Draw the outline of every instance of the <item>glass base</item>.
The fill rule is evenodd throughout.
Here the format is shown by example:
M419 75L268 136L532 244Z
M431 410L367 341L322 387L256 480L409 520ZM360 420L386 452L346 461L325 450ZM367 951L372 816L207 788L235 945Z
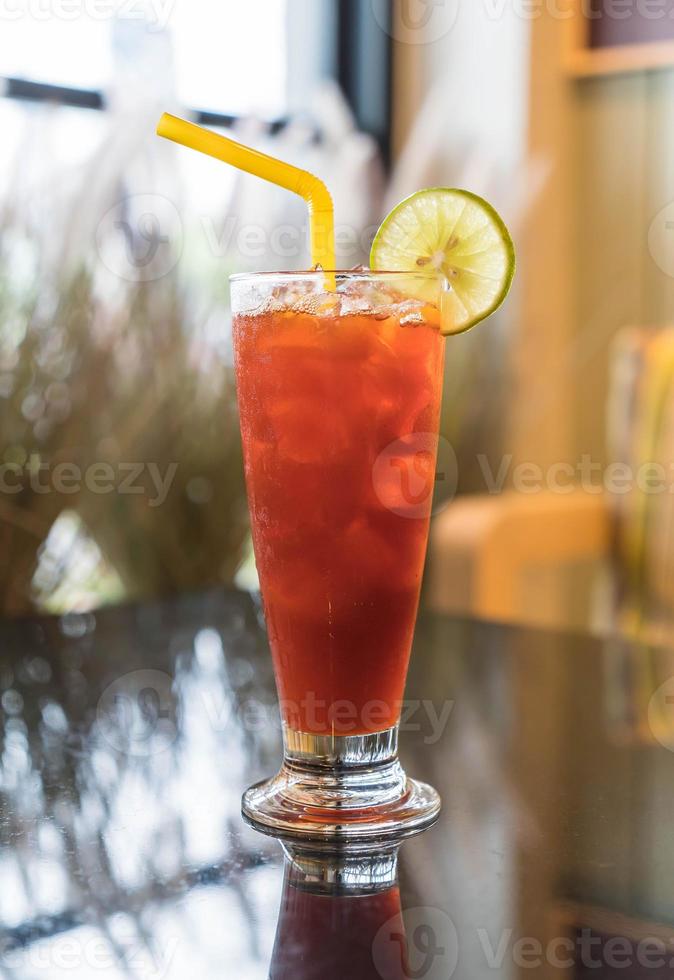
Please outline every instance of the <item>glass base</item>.
M253 786L243 795L242 810L244 818L258 830L275 836L336 842L368 841L380 838L399 839L427 828L437 819L441 804L439 794L431 787L407 777L397 757L397 727L369 735L323 736L295 731L286 727L284 731L284 760L280 772L274 777Z

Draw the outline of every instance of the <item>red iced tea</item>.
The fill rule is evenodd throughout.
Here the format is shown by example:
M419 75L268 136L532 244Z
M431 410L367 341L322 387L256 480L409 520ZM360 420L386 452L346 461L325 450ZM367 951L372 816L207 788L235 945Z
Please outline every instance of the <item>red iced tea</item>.
M406 980L410 975L406 967L406 944L398 885L379 892L357 896L317 894L286 883L269 974L270 980L397 980Z
M436 308L389 295L386 303L353 303L342 313L317 299L235 316L234 327L237 380L247 486L254 546L283 717L290 728L315 734L360 734L388 729L398 722L414 627L426 547L435 471L444 341L437 328Z

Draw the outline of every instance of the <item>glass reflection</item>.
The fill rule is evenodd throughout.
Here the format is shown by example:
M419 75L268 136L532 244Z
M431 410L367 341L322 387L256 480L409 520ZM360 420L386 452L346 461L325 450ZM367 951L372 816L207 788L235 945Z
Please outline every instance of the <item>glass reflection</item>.
M56 967L63 958L101 976L185 977L190 963L214 960L200 975L238 975L257 961L264 970L271 947L279 884L274 848L243 833L239 821L240 793L251 770L263 772L278 751L279 726L273 713L271 676L266 674L255 608L246 596L192 598L176 610L176 603L2 625L0 644L0 977L61 976ZM223 916L231 924L232 940L225 948L208 938L207 921L214 938ZM191 921L198 914L201 931Z
M269 973L270 980L343 980L347 977L351 980L399 980L423 973L410 973L398 881L398 845L379 846L377 852L351 851L323 851L287 846L283 890L276 936Z

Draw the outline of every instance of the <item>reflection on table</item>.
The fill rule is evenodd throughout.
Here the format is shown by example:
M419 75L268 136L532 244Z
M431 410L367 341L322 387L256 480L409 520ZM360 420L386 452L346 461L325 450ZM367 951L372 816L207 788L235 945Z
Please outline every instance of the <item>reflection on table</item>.
M423 616L419 624L401 740L403 763L440 789L445 804L438 826L403 845L398 878L379 852L364 862L374 888L352 897L351 886L363 872L320 871L316 883L293 852L285 863L280 845L244 826L239 813L242 789L276 770L280 756L280 729L270 664L257 603L246 595L221 592L85 615L17 621L0 628L0 976L18 980L84 977L238 977L253 980L292 973L302 980L320 959L312 944L321 929L325 946L363 963L383 924L392 923L386 970L419 970L435 945L457 950L457 975L495 979L530 975L533 963L543 976L558 974L555 954L580 975L586 964L583 941L596 953L614 939L626 942L632 976L640 976L639 944L654 944L648 976L659 980L657 949L669 958L674 928L674 852L670 827L674 793L674 662L669 652L591 638ZM612 978L610 957L604 951L591 976ZM338 891L314 893L313 886L333 881Z

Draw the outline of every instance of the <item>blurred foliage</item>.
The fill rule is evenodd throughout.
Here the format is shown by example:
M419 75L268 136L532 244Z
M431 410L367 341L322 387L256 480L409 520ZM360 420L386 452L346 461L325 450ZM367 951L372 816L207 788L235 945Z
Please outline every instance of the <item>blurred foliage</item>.
M20 233L7 213L0 223L0 464L14 464L11 473L6 470L0 500L0 613L15 615L40 607L63 608L79 601L62 587L62 569L73 566L72 556L52 557L36 580L36 570L45 556L47 539L59 515L77 513L85 536L97 546L108 574L97 573L101 584L97 601L148 596L230 581L241 560L247 538L247 521L232 367L222 345L208 339L207 322L196 323L185 290L175 272L147 282L114 281L112 293L100 288L96 271L83 262L50 274L36 241ZM82 477L63 493L51 479L57 463L73 463ZM95 464L108 464L115 472L113 492L101 492L95 479L85 479ZM163 501L148 470L148 463L170 485ZM131 464L143 464L142 473L130 481ZM70 547L82 548L82 535L73 535ZM122 490L125 476L137 490Z

